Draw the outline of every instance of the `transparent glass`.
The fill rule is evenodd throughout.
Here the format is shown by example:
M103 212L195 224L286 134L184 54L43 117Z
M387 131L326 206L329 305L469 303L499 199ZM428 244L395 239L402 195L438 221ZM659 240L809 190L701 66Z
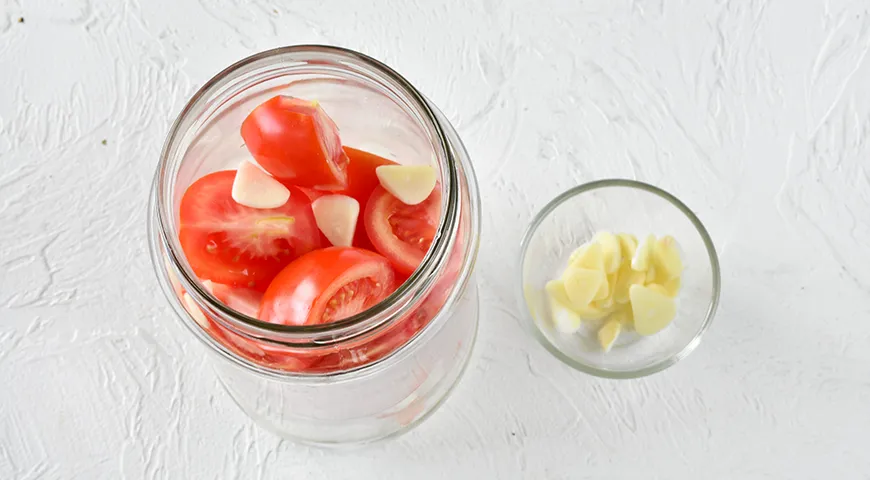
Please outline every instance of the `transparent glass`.
M709 235L700 221L689 208L671 194L650 185L630 180L599 180L576 187L561 194L544 207L533 219L523 239L521 250L521 308L528 313L533 332L544 347L569 366L593 375L609 378L635 378L661 371L687 356L699 343L703 334L711 324L718 304L720 289L720 275L718 257ZM578 332L571 334L561 333L552 326L545 302L544 287L547 282L561 275L573 250L591 239L598 231L623 232L640 236L649 234L673 236L679 244L684 265L681 290L677 300L677 315L670 325L655 335L643 337L631 331L621 334L609 353L602 351L597 339L598 322L584 322Z
M235 403L261 425L291 440L326 446L362 444L400 433L421 421L442 402L459 379L469 358L477 331L478 317L477 289L472 275L479 242L480 202L470 158L452 126L441 113L408 82L385 65L358 53L333 47L293 46L260 53L234 64L209 81L187 104L170 131L156 172L150 205L149 234L152 257L159 282L183 324L208 347L215 359L215 371ZM442 200L441 221L433 244L417 271L391 296L368 311L332 324L312 326L271 325L227 308L202 286L187 262L178 241L178 207L184 191L193 181L211 172L235 167L247 155L239 130L242 121L253 108L278 93L318 101L338 125L344 145L361 149L401 163L428 163L437 167Z

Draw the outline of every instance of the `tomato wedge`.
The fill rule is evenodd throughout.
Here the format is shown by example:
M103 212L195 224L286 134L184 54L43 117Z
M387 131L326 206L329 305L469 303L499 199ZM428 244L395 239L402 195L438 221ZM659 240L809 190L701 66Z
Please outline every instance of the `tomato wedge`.
M410 275L418 267L431 245L440 220L441 198L440 188L437 186L426 200L417 205L406 205L379 185L373 192L367 202L364 218L365 228L369 238L376 250L389 259L399 275Z
M331 247L311 252L301 257L282 270L271 283L265 293L258 316L261 321L289 325L308 325L328 323L346 318L366 310L385 298L395 290L395 275L388 260L373 252L353 247Z
M371 153L349 147L343 147L349 159L347 171L348 175L348 186L340 193L353 197L359 202L361 209L364 208L374 189L380 185L376 172L377 167L385 165L395 165L396 163L392 161ZM352 245L372 250L376 250L367 236L364 220L364 214L359 216Z
M285 96L276 96L256 107L242 123L241 135L249 151L263 168L278 179L298 186L326 190L340 190L346 186L348 158L342 149L337 126L316 102Z
M230 196L236 171L219 171L200 178L187 189L181 201L179 239L188 261L198 277L217 283L263 291L278 272L297 257L323 246L307 196L291 188L291 196L285 205L274 209L256 209L239 205Z
M361 205L365 205L372 192L380 184L376 172L377 167L387 165L396 165L396 162L387 159L368 152L350 147L343 147L349 159L349 163L347 168L348 178L348 182L347 186L342 193L358 200Z

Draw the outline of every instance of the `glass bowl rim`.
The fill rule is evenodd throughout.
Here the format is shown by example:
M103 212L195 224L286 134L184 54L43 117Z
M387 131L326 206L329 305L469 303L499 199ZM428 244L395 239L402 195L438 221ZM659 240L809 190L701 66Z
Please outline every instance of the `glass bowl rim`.
M644 377L661 371L675 364L693 352L712 323L719 303L721 288L721 276L719 260L711 237L698 217L677 197L658 187L636 180L613 178L588 182L568 189L551 200L535 214L525 231L520 246L518 281L520 306L535 338L547 351L566 365L580 371L597 377L613 379L628 379ZM699 233L707 251L712 273L712 293L704 321L701 327L688 343L679 351L645 367L631 370L610 370L595 367L568 356L551 343L541 331L532 317L530 308L525 293L524 265L529 246L542 222L557 208L570 199L588 192L614 187L629 188L655 195L665 200L684 214Z

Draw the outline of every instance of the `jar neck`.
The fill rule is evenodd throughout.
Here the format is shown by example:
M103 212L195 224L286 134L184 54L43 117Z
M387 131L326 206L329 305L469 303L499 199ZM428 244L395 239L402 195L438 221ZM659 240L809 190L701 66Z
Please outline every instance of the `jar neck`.
M386 327L407 313L431 288L435 278L445 269L459 229L461 199L458 157L446 134L447 128L426 99L406 80L388 67L367 56L340 48L320 46L292 46L263 52L240 61L215 76L194 95L173 124L163 149L155 180L155 228L159 247L165 252L170 268L184 288L210 316L238 334L264 341L301 348L317 348L341 345ZM189 149L201 137L211 121L221 115L252 88L273 82L277 90L292 79L330 78L346 82L355 82L379 95L386 95L414 122L431 146L432 160L439 170L442 205L440 222L431 247L419 267L405 283L386 299L367 311L333 323L310 326L279 325L260 321L231 310L209 293L194 274L183 253L178 238L177 211L185 185L179 188L178 177Z

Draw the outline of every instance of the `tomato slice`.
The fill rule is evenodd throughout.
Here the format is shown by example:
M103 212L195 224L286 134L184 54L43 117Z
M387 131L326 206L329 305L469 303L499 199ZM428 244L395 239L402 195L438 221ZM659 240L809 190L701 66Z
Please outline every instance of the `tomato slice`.
M264 169L280 180L299 186L327 190L340 190L346 186L348 158L342 149L337 126L323 110L318 103L286 96L276 96L256 107L242 123L241 134L249 151Z
M431 245L440 220L441 198L440 189L438 185L426 200L417 205L406 205L380 186L376 187L367 202L364 218L365 228L369 238L376 250L388 258L400 275L410 275L418 267Z
M395 290L395 275L388 260L373 252L353 247L331 247L311 252L299 258L281 271L266 290L257 318L267 322L290 325L308 325L328 323L346 318L366 310L385 298Z
M240 205L230 196L236 171L219 171L200 178L187 189L181 201L179 239L188 261L198 277L217 283L263 291L278 272L297 257L323 246L307 196L291 188L291 196L285 205L274 209L256 209Z
M349 159L348 170L348 185L341 193L355 198L359 203L361 208L364 208L374 189L380 185L376 172L377 167L385 165L397 165L392 161L364 151L349 147L343 147ZM366 233L364 215L359 215L352 245L371 250L375 250L374 246L369 239Z

